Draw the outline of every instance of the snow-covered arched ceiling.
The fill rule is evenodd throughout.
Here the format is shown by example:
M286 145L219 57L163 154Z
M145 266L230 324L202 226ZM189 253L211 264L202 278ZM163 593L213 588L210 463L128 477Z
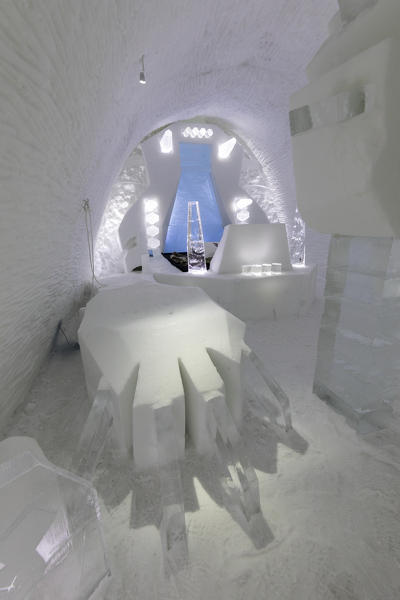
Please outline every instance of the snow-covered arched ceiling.
M88 259L82 205L84 197L91 200L95 229L99 223L111 185L131 151L147 133L169 122L203 114L226 120L245 139L263 165L277 177L281 205L288 213L295 207L287 115L289 94L305 82L305 66L327 35L327 24L337 7L334 0L3 0L0 4L0 257L0 416L12 410L23 397L50 346L57 324L82 294L82 285L88 278ZM146 86L138 84L140 55L145 54Z

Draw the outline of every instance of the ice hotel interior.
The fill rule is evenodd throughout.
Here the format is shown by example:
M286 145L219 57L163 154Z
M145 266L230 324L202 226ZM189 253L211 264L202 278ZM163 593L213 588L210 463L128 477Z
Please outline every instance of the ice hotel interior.
M0 0L0 600L400 600L400 0Z

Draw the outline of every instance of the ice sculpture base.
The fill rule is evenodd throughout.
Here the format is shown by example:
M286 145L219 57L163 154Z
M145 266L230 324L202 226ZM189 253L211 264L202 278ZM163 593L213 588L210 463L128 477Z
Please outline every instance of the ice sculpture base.
M315 299L316 266L294 266L293 270L280 273L267 273L257 276L243 274L227 275L221 275L209 272L202 275L193 275L189 273L154 273L154 279L160 283L179 286L200 287L218 304L242 320L256 320L306 314Z

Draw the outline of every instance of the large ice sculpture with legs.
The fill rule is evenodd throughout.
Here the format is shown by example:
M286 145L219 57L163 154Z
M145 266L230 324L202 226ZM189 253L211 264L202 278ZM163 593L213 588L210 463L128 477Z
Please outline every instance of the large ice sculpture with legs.
M244 357L252 362L276 400L283 417L285 428L291 428L288 399L278 384L267 372L255 354L243 342L245 327L244 323L216 304L199 288L168 286L147 281L135 285L101 291L87 306L79 335L88 391L93 403L76 455L75 466L78 472L91 477L109 432L113 433L121 451L127 453L133 448L134 464L138 470L155 469L159 472L162 501L161 535L166 571L174 572L186 563L187 546L180 462L184 456L186 431L198 453L217 456L225 503L239 512L247 526L261 542L263 535L257 476L247 457L239 433L242 417L241 363ZM231 466L228 470L226 459Z
M25 437L13 437L0 442L0 598L14 598L18 600L99 600L104 598L110 578L110 574L105 552L96 493L90 483L56 467L47 460L35 440Z
M387 413L391 402L398 394L400 351L396 326L399 302L399 241L392 238L400 238L400 205L398 198L400 175L398 164L400 129L399 111L400 89L398 66L400 59L400 2L396 0L339 0L339 11L331 23L331 35L308 66L310 84L292 96L290 118L298 203L303 217L308 225L322 232L334 234L330 247L325 294L325 311L321 322L314 388L319 396L332 402L352 418L364 429L387 421Z
M198 288L181 288L148 282L137 285L102 291L88 303L79 332L79 337L89 397L93 400L101 394L109 396L114 430L122 450L129 452L132 447L136 468L145 469L169 461L170 449L167 443L163 453L159 456L157 440L156 413L169 412L173 414L171 435L177 448L179 458L183 457L186 428L198 452L208 452L213 434L208 425L207 407L214 397L224 395L237 426L242 420L242 397L240 377L240 361L245 324L220 307ZM175 456L175 447L170 454Z

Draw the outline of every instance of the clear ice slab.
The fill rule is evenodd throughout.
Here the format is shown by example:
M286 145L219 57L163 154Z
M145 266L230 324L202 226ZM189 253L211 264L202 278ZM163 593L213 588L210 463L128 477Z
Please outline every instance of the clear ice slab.
M99 600L104 598L110 578L110 572L106 557L96 492L88 482L56 467L46 459L35 440L25 437L7 438L0 445L0 598L9 597L18 600Z
M398 322L400 303L400 241L389 238L376 238L341 236L333 236L330 247L325 293L325 307L320 329L314 384L314 392L323 399L328 401L355 421L360 431L385 423L391 412L391 404L398 395L400 380L400 328Z

